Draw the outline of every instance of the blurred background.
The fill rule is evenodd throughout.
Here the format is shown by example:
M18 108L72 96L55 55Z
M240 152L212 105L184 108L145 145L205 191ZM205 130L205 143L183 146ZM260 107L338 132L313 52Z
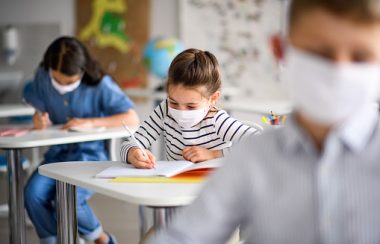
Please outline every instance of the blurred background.
M143 120L158 101L165 98L164 86L168 67L175 55L187 48L198 48L211 51L219 60L223 76L222 99L219 105L240 120L261 124L261 116L268 114L272 111L279 114L287 113L290 106L278 77L280 70L270 52L269 43L272 33L285 33L286 0L87 0L0 0L0 105L15 104L21 103L21 93L26 82L31 79L48 45L56 38L62 35L76 36L88 47L91 53L136 103L139 115ZM116 235L120 243L138 243L137 206L97 195L91 201L105 228ZM8 241L8 224L5 212L0 220L0 241ZM0 174L1 202L6 203L6 190L5 174ZM25 155L38 164L43 152L26 151ZM28 234L29 243L38 243L32 226L29 223ZM161 155L162 149L158 146L154 150L157 155ZM11 118L7 118L0 121L7 124Z

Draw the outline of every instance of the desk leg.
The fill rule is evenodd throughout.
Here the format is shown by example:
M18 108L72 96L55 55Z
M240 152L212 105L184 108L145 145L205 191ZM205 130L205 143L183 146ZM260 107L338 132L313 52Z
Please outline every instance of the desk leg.
M158 229L167 227L168 224L175 213L178 208L179 210L179 207L152 207L153 211L153 215L154 227L156 230Z
M147 224L145 211L144 206L139 205L138 208L139 213L140 229L140 241L143 238L148 229Z
M58 232L57 239L59 244L73 244L77 243L77 229L76 206L76 189L75 185L73 185L59 181L57 181L56 189L57 191L57 197L56 201L57 211L57 234Z
M11 149L6 151L7 159L7 169L9 193L8 192L9 215L10 237L10 244L20 244L25 243L25 217L24 206L23 183L22 171L21 158L21 151L16 149Z
M180 207L150 207L153 211L153 226L148 230L143 206L139 206L140 226L140 244L145 244L154 234L158 229L167 227L167 225L172 218L176 211Z

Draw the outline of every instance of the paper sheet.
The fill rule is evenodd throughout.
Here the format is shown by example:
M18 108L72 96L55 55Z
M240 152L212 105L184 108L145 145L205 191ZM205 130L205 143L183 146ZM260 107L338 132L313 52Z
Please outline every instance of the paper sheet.
M96 175L97 178L104 178L127 177L138 177L157 176L161 176L170 177L179 173L194 164L188 161L156 161L156 168L152 169L138 169L133 166L129 164L125 164L125 166L112 166L103 171Z
M169 177L171 178L163 177L118 177L113 179L112 178L111 182L126 183L199 183L203 182L206 178L196 177Z

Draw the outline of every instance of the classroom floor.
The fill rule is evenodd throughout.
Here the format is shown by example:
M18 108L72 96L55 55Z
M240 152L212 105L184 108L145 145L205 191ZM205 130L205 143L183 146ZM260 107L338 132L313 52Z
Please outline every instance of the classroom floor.
M129 204L125 202L110 198L96 193L90 200L90 204L101 221L104 229L109 232L114 234L119 244L134 244L138 243L139 235L138 208L136 205ZM5 217L0 217L0 243L5 244L9 244L9 230L8 219ZM26 236L27 244L39 244L38 239L33 227L29 224L26 228ZM5 203L7 194L4 190L4 183L3 176L0 176L0 188L1 203Z

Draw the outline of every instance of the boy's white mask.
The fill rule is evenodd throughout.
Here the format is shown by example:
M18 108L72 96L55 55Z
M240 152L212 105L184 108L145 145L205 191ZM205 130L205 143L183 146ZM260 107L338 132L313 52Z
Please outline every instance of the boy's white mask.
M287 87L296 109L307 117L323 124L330 125L334 125L343 121L353 115L366 106L370 106L379 99L380 89L380 64L376 63L340 64L335 64L292 47L288 46L285 58L285 67L283 71L283 79Z
M179 110L172 108L168 105L168 110L169 114L173 117L182 128L188 129L196 125L203 120L203 119L207 114L209 110L207 106L200 109L194 110Z
M78 88L81 82L81 79L78 80L73 83L72 83L68 85L62 85L56 81L50 73L51 82L53 87L62 95L66 94L66 93L74 91L77 87Z

